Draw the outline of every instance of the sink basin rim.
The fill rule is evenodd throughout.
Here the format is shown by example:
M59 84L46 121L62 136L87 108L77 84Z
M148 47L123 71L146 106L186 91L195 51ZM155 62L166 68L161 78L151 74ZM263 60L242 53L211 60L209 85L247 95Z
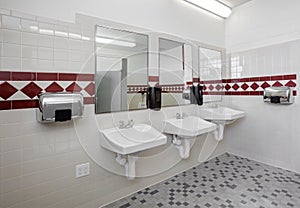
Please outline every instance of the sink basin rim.
M206 121L198 117L194 116L188 116L187 118L179 119L173 118L164 120L163 122L164 126L164 130L162 130L166 133L176 135L183 137L189 138L193 138L199 135L200 135L216 130L217 126L213 123ZM200 124L198 122L198 128L202 123L203 127L200 129L190 129L186 127L188 126L180 126L176 123L179 123L185 120L190 119L188 118L196 119Z
M117 127L115 127L107 129L100 130L102 137L100 141L101 146L113 152L119 153L124 155L131 154L142 151L159 146L163 145L167 143L167 137L163 134L151 126L147 124L135 124L132 128L124 129L120 129ZM141 134L141 133L145 134L145 132L148 132L148 140L141 140L134 138L134 136L131 138L128 137L128 132L141 130L140 129L143 128L149 128L149 131L142 132L142 131L138 132ZM124 136L124 132L127 132L127 136ZM154 136L153 139L149 139L150 136ZM110 136L117 136L114 138L110 138Z

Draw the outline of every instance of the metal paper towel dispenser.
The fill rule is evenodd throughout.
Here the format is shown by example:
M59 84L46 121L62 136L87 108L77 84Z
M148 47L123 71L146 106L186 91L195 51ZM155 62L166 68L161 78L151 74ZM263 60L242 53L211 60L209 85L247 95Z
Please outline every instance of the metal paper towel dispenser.
M273 87L265 88L264 93L264 98L263 96L264 102L279 104L290 104L294 103L293 91L292 88L284 86L280 87Z
M38 96L39 100L39 107L37 110L37 120L42 123L47 122L60 122L70 120L73 118L82 117L83 115L84 105L84 101L83 97L81 93L66 93L62 92L60 93L43 93Z

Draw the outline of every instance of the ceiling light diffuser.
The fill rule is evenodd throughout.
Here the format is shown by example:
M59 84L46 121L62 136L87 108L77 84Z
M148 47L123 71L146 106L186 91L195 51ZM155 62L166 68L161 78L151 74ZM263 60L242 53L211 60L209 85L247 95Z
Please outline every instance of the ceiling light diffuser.
M193 5L201 8L214 14L223 18L225 18L229 17L232 11L232 9L228 6L222 3L217 0L183 0Z
M96 39L95 39L97 43L109 44L121 46L128 47L135 47L136 45L136 43L132 42L125 41L113 39L100 37L96 37Z

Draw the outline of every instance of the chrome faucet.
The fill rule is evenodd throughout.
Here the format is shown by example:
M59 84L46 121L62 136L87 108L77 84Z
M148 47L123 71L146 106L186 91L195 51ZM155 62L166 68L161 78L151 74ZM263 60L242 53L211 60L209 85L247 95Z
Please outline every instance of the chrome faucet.
M124 122L125 121L119 121L118 127L121 129L123 129L125 127Z
M119 121L118 127L121 129L129 128L133 127L134 121L131 119L130 121L129 119L126 125L125 122L123 120Z
M185 113L176 113L176 119L183 119L188 116L187 115L186 113Z
M219 107L219 103L217 102L211 102L210 105L211 108L218 108Z

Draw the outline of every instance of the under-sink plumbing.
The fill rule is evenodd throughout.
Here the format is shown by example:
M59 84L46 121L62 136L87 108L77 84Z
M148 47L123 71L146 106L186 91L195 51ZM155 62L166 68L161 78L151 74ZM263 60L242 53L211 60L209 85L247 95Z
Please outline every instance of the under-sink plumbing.
M182 138L176 135L173 135L172 140L172 142L177 150L178 150L179 154L182 159L186 159L189 158L191 145L191 143L190 145L191 139Z
M187 117L188 115L185 113L176 113L176 119L183 119Z
M122 155L117 153L115 159L118 164L125 167L125 176L126 176L128 180L134 180L136 176L135 168L136 160L139 158L134 156L128 155Z
M119 121L118 127L120 128L118 129L124 129L133 127L134 121L131 119L130 121L129 119L126 125L125 122L123 120Z

